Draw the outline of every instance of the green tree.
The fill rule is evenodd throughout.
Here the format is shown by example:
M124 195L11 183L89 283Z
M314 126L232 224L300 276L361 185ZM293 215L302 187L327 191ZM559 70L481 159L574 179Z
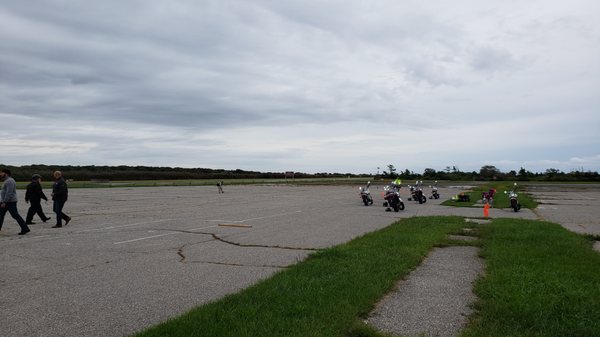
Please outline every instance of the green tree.
M481 168L479 173L482 179L489 180L495 180L500 174L501 173L499 169L492 165L486 165L482 167Z
M424 169L423 178L428 179L436 179L437 173L435 169L429 168Z
M391 164L387 165L388 169L387 173L390 177L391 178L395 178L396 176L396 168ZM385 174L386 174L385 170L384 173Z

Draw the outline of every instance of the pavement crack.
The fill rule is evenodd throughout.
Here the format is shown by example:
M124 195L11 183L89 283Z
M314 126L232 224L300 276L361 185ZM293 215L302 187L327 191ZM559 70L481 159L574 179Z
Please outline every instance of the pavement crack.
M182 263L184 263L185 258L186 258L184 254L183 255L183 250L185 246L180 248L179 248L177 252L177 256L178 254L181 258L179 262Z
M228 244L240 247L247 248L267 248L276 249L293 250L312 251L316 251L320 250L319 248L301 247L297 247L274 245L270 245L248 244L244 244L232 241L227 240L221 237L214 233L206 232L195 231L183 230L169 230L175 232L179 232L193 234L209 235L213 237L214 240L222 242Z
M225 262L205 261L190 261L185 263L189 263L209 264L218 265L228 266L245 267L266 268L273 268L284 269L289 267L290 266L270 265L255 265L249 264L231 263Z
M218 236L217 234L211 233L214 239L227 244L234 245L239 247L250 248L269 248L289 250L296 250L313 251L317 251L320 249L314 248L298 247L294 247L274 245L268 245L248 244L244 244L227 240Z

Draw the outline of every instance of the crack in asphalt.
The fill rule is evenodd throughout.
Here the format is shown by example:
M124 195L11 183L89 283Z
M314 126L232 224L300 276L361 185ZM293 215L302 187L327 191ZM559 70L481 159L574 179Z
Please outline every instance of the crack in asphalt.
M269 265L256 265L246 264L230 263L224 262L204 261L188 261L190 262L185 262L188 263L211 264L216 265L233 266L242 267L246 267L267 268L273 268L284 269L289 267L290 266Z
M204 243L209 241L203 241L201 242L189 243L182 246L177 249L176 253L180 258L179 263L199 263L232 266L248 267L271 268L288 268L288 266L274 265L270 265L266 264L262 265L258 265L235 263L208 261L186 261L186 256L184 251L187 247ZM277 246L261 245L243 244L226 240L213 233L181 230L174 230L177 232L189 233L194 234L211 235L214 241L217 241L243 248L270 248L291 250L316 251L320 249L313 248Z
M245 244L227 240L221 237L214 233L194 231L184 230L168 230L174 232L178 232L194 234L208 235L212 236L214 240L222 242L227 244L245 248L269 248L276 249L293 250L312 251L316 251L320 250L319 248L301 247L297 247L274 245L247 244Z

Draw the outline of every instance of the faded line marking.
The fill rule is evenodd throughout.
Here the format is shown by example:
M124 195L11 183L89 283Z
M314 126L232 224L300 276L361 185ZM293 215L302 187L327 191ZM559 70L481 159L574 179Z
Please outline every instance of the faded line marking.
M161 220L147 221L117 226L111 226L93 229L74 232L75 233L82 233L86 232L99 231L106 230L123 228L140 225L157 223L164 222L173 221L176 219L165 219Z
M213 228L219 226L217 225L213 225L211 226L203 227L199 228L195 228L186 230L187 231L196 231L204 229Z
M146 237L139 238L135 239L118 242L113 243L116 245L121 244L134 242L144 240L160 237L177 234L181 233L179 232L169 232L171 233L162 234Z
M156 235L145 237L129 240L114 243L115 245L120 244L129 243L144 240L160 237L177 234L181 234L183 233L201 230L210 228L217 227L217 225L212 225L214 226L209 226L205 227L190 229L182 231L176 231L163 234Z
M232 223L242 223L248 221L256 220L260 220L268 218L277 217L296 214L303 212L299 210L297 211L284 213L269 215L261 217L251 218L239 220L225 220L221 219L205 220L211 222Z

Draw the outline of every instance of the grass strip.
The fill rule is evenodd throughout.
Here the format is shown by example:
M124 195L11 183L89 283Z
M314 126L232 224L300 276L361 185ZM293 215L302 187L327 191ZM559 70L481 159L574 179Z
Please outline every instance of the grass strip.
M485 336L489 337L500 336L504 337L511 336L579 336L583 337L600 336L600 255L591 248L592 242L587 238L568 231L557 224L530 220L496 219L482 228L483 249L482 254L486 261L486 276L477 283L475 290L480 299L476 306L479 313L463 333L463 337Z
M433 246L443 241L447 233L459 230L465 223L462 217L416 217L403 220L378 231L367 234L347 243L317 252L301 262L239 293L227 296L220 300L198 307L179 317L134 335L140 337L173 336L254 336L268 337L273 336L321 336L325 337L348 336L357 325L357 318L366 316L382 296L391 290L396 282L405 276L419 264Z

